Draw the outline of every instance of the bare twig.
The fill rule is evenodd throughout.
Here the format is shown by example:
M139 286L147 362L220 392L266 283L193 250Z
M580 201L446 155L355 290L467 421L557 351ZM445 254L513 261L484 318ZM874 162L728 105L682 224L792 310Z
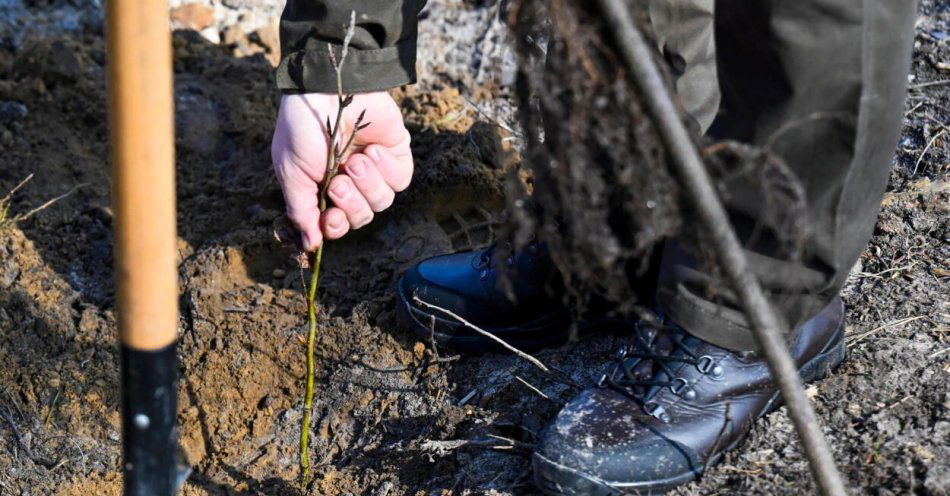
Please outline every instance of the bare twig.
M48 208L57 202L71 195L80 188L86 186L86 183L78 184L65 193L53 198L23 214L18 214L9 219L9 213L10 203L13 195L30 181L35 175L31 173L6 194L3 198L0 198L0 223L8 222L15 223L26 220L43 210Z
M905 318L886 323L863 333L853 336L849 336L848 342L848 346L853 346L870 336L882 330L890 328L902 326L906 324L920 319L924 317L922 314L918 316Z
M477 389L473 389L465 396L458 402L458 406L463 406L474 397L477 392Z
M931 81L920 83L910 86L909 89L914 90L929 87L947 84L950 84L950 79L941 80Z
M551 398L539 389L526 381L519 376L515 375L514 378L523 384L531 390L545 399L551 400Z
M26 213L15 216L12 220L15 222L23 221L28 219L37 213L51 206L55 203L73 194L77 190L87 185L84 183L75 186L65 193L54 198L31 210Z
M941 136L946 132L946 127L935 134L929 141L915 163L915 166L913 170L912 174L916 174L919 166L922 161L926 155L937 139Z
M707 233L724 271L743 306L760 349L763 353L787 406L789 414L798 432L819 490L824 495L843 496L847 493L800 380L797 368L786 347L784 337L786 328L778 318L752 271L711 179L668 91L665 81L654 63L654 50L646 42L633 21L628 5L622 0L598 0L604 19L612 30L626 65L644 97L645 103L670 154L671 164Z
M464 100L480 115L492 123L508 132L519 139L523 139L523 135L506 124L499 119L488 114L484 111L467 96L463 95Z
M4 196L0 201L0 205L8 203L14 194L26 184L34 177L35 173L31 173L19 183Z
M431 309L437 310L453 318L467 327L491 339L506 349L514 353L520 357L528 361L547 373L552 372L549 368L539 360L532 356L516 348L500 338L476 326L450 310L429 303L422 300L417 296L413 296L413 300L417 303Z
M488 435L490 439L470 440L465 439L457 440L426 440L420 446L420 450L428 452L432 452L438 455L443 456L452 451L463 448L482 448L502 450L516 450L531 451L534 447L522 442L498 436Z

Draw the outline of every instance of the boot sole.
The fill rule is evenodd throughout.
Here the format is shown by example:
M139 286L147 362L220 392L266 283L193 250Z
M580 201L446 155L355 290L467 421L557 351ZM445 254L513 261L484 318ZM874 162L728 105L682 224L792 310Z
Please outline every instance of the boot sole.
M649 494L663 493L698 478L706 469L716 464L724 454L739 446L746 438L748 431L725 448L712 455L699 472L691 471L664 479L629 483L605 481L591 475L560 464L537 453L533 454L533 464L535 483L545 494L554 496L571 495L609 496L628 493ZM846 346L844 337L845 319L842 318L832 340L825 346L824 350L800 368L799 374L803 382L808 383L822 379L845 360ZM756 418L760 418L778 409L783 403L780 392L776 392Z

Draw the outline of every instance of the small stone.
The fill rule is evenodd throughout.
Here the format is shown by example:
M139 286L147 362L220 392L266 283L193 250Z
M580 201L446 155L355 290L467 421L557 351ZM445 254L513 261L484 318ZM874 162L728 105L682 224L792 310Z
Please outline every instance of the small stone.
M23 103L12 101L6 101L1 103L0 104L0 123L11 123L25 118L29 113L28 108Z
M76 55L74 51L73 47L62 41L57 40L51 44L45 66L44 79L53 83L74 83L79 79L83 71L82 65Z
M214 8L203 4L197 3L189 3L173 9L171 13L171 19L175 25L181 28L197 31L201 31L215 23Z
M20 274L20 270L14 258L10 256L0 268L0 288L8 288L14 283Z
M242 29L236 25L231 25L224 30L221 37L221 41L223 44L228 46L235 45L247 39L247 37Z
M278 268L279 269L274 269L272 273L273 277L277 279L281 279L286 276L286 271Z
M4 147L12 145L13 141L13 134L8 130L4 129L0 137L0 142Z
M934 453L928 449L922 446L914 446L912 449L915 455L920 459L925 462L927 462L935 458Z
M256 44L252 44L246 33L239 26L235 25L225 29L222 39L222 43L232 49L232 54L237 57L244 57L264 52L264 48Z
M205 39L211 43L216 45L220 43L220 33L215 27L211 26L200 31L199 34Z

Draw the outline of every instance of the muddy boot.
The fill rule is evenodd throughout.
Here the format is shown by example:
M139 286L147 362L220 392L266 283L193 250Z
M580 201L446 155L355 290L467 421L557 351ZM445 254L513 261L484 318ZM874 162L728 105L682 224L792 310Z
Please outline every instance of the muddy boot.
M564 408L545 432L533 459L535 482L548 495L603 495L629 493L655 494L677 487L695 478L747 435L755 420L780 406L781 398L764 358L734 353L697 339L676 326L660 328L638 325L629 347L620 350L612 370L601 378L599 386L585 390ZM824 310L801 326L791 344L791 351L804 381L819 380L843 360L845 352L843 303L837 297Z
M421 262L408 271L398 283L397 311L400 323L429 341L432 336L439 345L446 345L462 352L477 353L501 349L496 341L469 328L458 319L434 307L442 308L520 349L528 350L561 344L571 338L572 314L564 305L556 270L542 244L531 243L522 250L500 259L495 245L485 249L434 257ZM590 318L578 326L579 332L594 328L593 322L602 324L606 319ZM510 291L506 291L506 276Z

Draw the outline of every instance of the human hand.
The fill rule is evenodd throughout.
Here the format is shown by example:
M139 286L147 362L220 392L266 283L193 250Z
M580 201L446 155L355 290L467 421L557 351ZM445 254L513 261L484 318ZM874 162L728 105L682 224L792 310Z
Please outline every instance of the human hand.
M327 121L335 122L339 105L338 95L334 94L315 93L284 95L281 100L271 150L275 173L283 193L288 217L301 234L303 249L313 252L325 239L339 239L351 229L358 229L372 221L375 212L383 211L392 204L396 192L404 190L411 181L413 162L409 144L410 138L397 105L387 92L353 94L353 101L344 109L341 124L343 144L352 131L359 114L365 110L363 122L370 124L358 132L338 174L330 181L328 195L333 205L321 213L318 207L318 190L326 172L328 148Z

